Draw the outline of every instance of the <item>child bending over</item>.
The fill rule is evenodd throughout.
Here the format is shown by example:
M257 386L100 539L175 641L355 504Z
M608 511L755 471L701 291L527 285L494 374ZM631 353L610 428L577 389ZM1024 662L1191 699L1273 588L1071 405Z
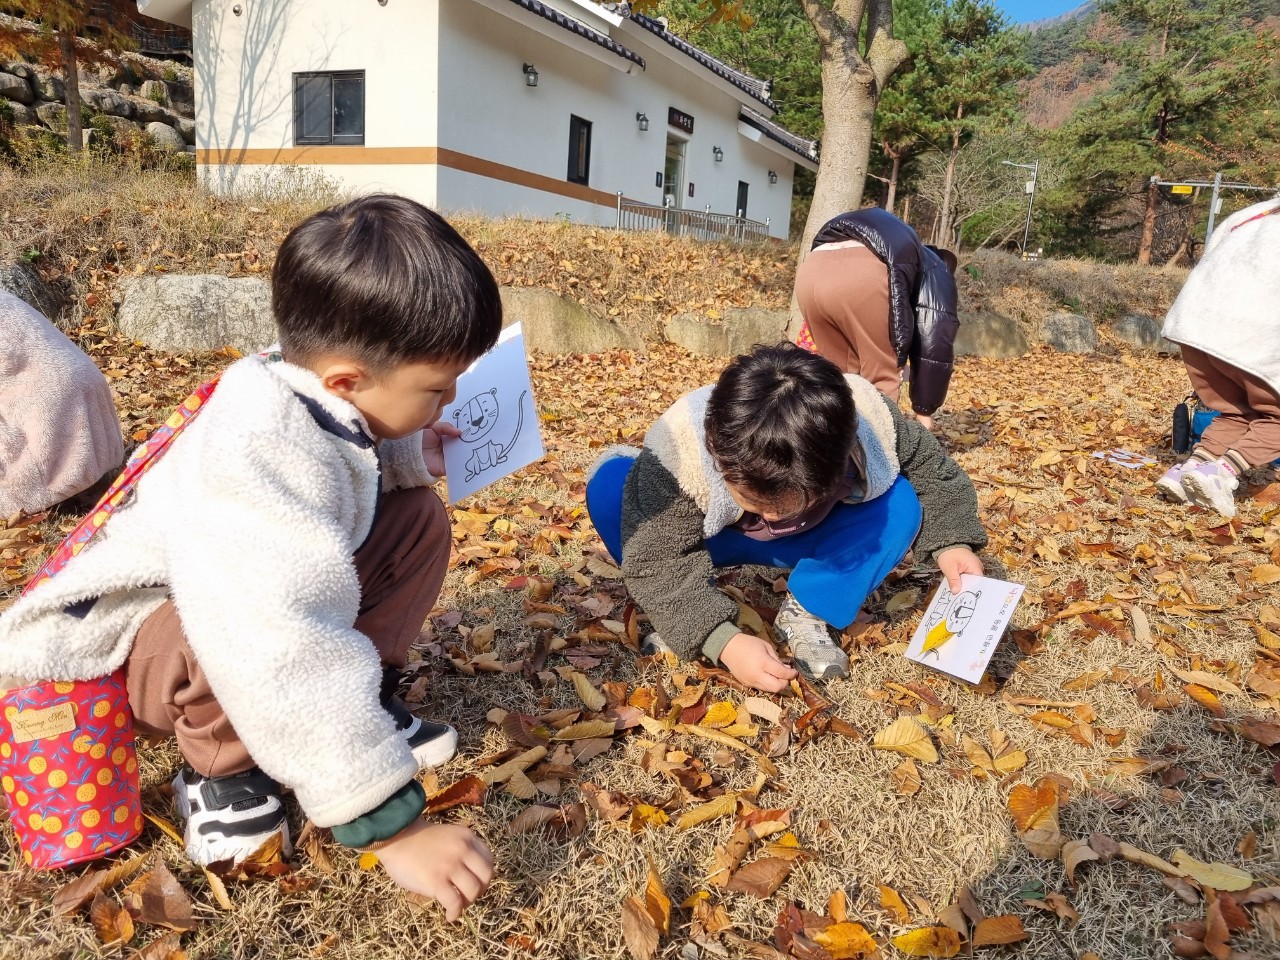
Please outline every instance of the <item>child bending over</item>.
M384 195L364 197L317 214L295 227L281 246L271 279L281 352L241 359L223 373L214 393L100 534L54 578L35 587L0 618L0 673L65 681L103 676L124 665L135 726L144 733L174 736L187 764L173 782L188 853L199 864L246 857L277 833L289 847L281 785L291 788L307 815L348 847L377 847L380 862L403 888L439 900L452 920L484 891L492 875L491 853L467 827L423 822L424 794L414 775L453 756L455 730L419 720L394 696L398 673L442 585L450 549L450 528L442 502L429 488L443 472L439 411L454 398L456 377L495 343L502 323L497 284L480 258L442 218L411 200Z
M983 566L975 552L986 544L972 483L929 433L858 375L843 375L833 362L789 344L757 347L732 361L714 386L700 388L679 399L649 430L642 450L614 447L597 462L587 487L588 510L607 548L621 563L627 587L661 636L649 642L687 659L702 653L749 686L777 693L796 675L768 641L737 630L735 601L716 589L712 569L753 563L792 570L774 628L788 641L797 668L816 680L847 676L849 659L830 633L850 626L867 597L914 545L917 554L933 558L957 593L962 573L982 574Z

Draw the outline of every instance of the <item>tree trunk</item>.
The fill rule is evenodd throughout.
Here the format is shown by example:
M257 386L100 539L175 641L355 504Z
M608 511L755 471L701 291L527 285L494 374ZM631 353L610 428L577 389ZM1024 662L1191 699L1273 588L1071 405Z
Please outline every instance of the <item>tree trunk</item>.
M944 176L943 195L939 216L939 224L933 239L934 244L948 249L953 242L952 233L954 229L954 181L956 165L961 147L962 130L957 126L952 132L952 141ZM957 121L963 118L963 104L957 112Z
M900 174L902 155L901 150L890 154L892 161L891 173L888 181L887 194L885 208L890 213L894 212L896 197L896 192Z
M59 30L58 35L59 47L62 59L65 79L65 102L67 117L67 138L68 148L71 153L79 153L83 145L83 132L81 106L78 78L78 65L74 37L67 30Z
M1153 182L1148 186L1145 210L1143 220L1143 227L1137 261L1139 265L1150 265L1156 225L1156 217L1159 187Z

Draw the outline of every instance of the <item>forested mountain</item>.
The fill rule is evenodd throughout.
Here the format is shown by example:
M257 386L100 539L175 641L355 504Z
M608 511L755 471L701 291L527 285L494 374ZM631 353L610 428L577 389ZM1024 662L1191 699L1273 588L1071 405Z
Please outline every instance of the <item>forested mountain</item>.
M1147 188L1150 178L1210 180L1220 171L1227 180L1280 186L1280 7L1275 0L1097 0L1058 17L1017 28L1004 21L991 0L896 0L894 33L905 41L913 57L891 80L880 101L872 171L863 202L887 204L937 242L948 246L1009 245L1021 240L1028 174L1001 162L1039 163L1031 244L1052 252L1157 262L1195 256L1207 213L1207 196L1194 195L1190 204ZM750 28L707 22L708 6L695 0L664 0L662 10L676 31L735 66L772 81L780 121L804 136L821 136L821 95L816 40L797 0L741 0L741 8L755 20ZM1227 191L1227 211L1262 195Z

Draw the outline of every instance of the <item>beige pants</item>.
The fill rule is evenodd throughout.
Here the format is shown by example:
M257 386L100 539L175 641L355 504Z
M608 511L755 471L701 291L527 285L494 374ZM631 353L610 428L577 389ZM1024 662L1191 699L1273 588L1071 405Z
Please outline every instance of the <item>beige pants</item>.
M872 251L864 246L814 250L800 266L795 280L797 302L819 353L846 372L860 375L893 401L897 401L901 385L901 374L889 334L889 285L888 270Z
M1181 349L1183 361L1194 389L1205 406L1221 412L1204 431L1199 446L1215 457L1221 456L1229 449L1235 450L1252 468L1268 463L1280 456L1280 396L1260 379L1201 351L1184 345Z
M438 496L430 489L418 488L383 495L374 529L354 557L362 592L361 608L354 627L368 637L386 666L404 667L408 652L438 596L447 567L450 548L450 528L445 510ZM167 601L140 627L126 664L127 690L139 734L175 737L186 762L204 776L222 776L249 769L255 764L230 724L186 640L173 602Z

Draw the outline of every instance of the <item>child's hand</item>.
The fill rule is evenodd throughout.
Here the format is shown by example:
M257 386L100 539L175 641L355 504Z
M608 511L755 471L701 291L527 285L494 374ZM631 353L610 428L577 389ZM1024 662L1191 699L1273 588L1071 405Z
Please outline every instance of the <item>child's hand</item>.
M981 560L969 547L961 545L948 548L938 555L937 561L939 568L945 576L952 594L959 594L963 589L960 575L968 573L982 576L984 569Z
M934 421L932 415L919 414L915 414L915 418L920 425L931 432L934 430Z
M485 891L493 875L493 859L488 847L468 828L455 824L429 824L419 819L375 852L390 877L406 891L437 900L445 910L447 920L452 922Z
M797 676L797 671L780 660L773 645L766 640L746 633L737 633L725 646L720 655L720 661L736 679L754 688L768 692L777 693L786 688L790 680Z
M434 477L445 477L446 468L443 453L443 437L455 438L461 436L461 431L453 424L444 419L423 428L423 457L427 469Z

